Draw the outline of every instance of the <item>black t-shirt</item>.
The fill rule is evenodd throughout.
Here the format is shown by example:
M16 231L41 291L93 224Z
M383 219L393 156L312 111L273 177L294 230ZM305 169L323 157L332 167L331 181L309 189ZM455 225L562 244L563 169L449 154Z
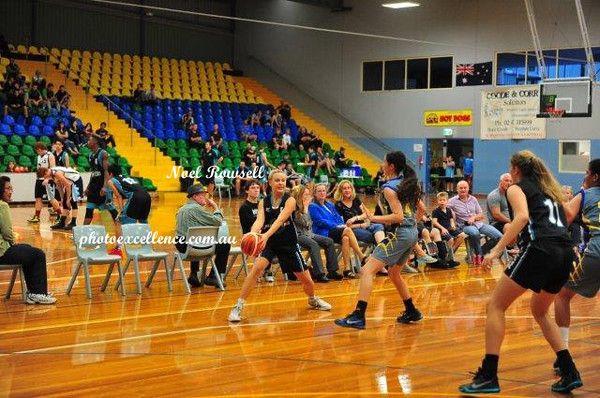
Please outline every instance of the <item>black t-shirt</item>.
M525 244L531 241L549 240L555 242L566 243L570 242L565 214L562 206L545 195L535 182L528 179L524 179L516 184L520 187L526 196L529 215L529 224L520 233L520 243ZM512 219L512 210L509 203L509 211Z
M335 202L335 206L338 211L342 216L345 222L346 221L351 218L363 214L361 207L362 202L358 198L354 198L351 207L347 207L342 201ZM362 221L358 221L354 223L359 223Z
M29 99L36 101L40 99L41 99L41 94L39 90L37 89L33 90L32 89L29 93Z
M24 96L19 93L18 91L14 90L13 90L8 94L7 99L7 104L13 106L19 106L24 105Z
M208 151L204 150L202 154L202 166L205 171L210 167L215 165L218 158L218 155L215 149L212 149Z
M64 91L59 90L56 94L55 96L58 101L62 101L64 97L66 97L68 93L67 92L66 90Z
M213 132L211 133L211 137L214 143L219 142L222 138L221 134L218 132Z
M451 221L454 216L452 210L448 207L446 207L446 212L442 211L442 209L438 207L432 213L432 218L436 218L439 224L441 225L448 230L452 229L451 228Z
M102 137L104 137L108 135L109 134L107 130L102 128L101 128L97 130L96 129L96 134Z
M199 132L198 130L192 131L194 130L189 130L189 139L201 137Z
M280 228L271 236L267 242L267 247L279 246L288 247L294 247L297 243L297 235L293 220L293 212L289 219L284 221ZM263 205L265 216L264 221L264 225L262 229L262 233L267 231L278 217L285 207L285 204L290 195L286 193L283 196L278 207L273 208L272 203L272 195L268 195L263 201Z
M257 217L258 211L258 202L256 203L249 202L248 200L245 200L243 204L240 207L238 213L241 225L242 231L245 234L250 232L251 228Z

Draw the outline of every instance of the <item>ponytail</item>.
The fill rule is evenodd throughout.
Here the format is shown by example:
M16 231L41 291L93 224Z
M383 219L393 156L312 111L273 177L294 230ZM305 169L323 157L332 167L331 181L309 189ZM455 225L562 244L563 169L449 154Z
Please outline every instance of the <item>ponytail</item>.
M539 189L547 196L560 205L564 200L564 196L561 186L547 167L541 158L537 157L532 151L524 150L516 153L512 156L510 162L513 167L518 167L524 177L528 178L538 185Z

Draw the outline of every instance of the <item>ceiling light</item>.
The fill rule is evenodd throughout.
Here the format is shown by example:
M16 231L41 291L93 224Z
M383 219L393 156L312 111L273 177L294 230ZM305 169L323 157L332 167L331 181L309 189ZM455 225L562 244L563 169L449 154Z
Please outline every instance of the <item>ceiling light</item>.
M382 4L383 7L395 9L407 8L416 7L420 6L420 4L415 2L409 1L403 1L405 2L386 3Z

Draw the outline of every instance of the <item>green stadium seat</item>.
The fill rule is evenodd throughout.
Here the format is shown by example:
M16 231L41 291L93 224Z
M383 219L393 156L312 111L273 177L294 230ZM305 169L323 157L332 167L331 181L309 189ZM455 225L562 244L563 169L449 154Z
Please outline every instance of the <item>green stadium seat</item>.
M182 139L178 139L176 144L177 148L181 149L182 148L187 149L188 145L186 140Z
M190 162L189 158L185 157L181 157L179 160L179 164L185 169L189 169L190 167Z
M10 139L10 144L17 146L19 146L23 145L23 141L21 137L21 136L16 135L12 135Z
M115 149L115 148L108 146L106 148L107 153L112 157L114 157L118 154L117 153Z
M195 148L191 148L188 153L189 155L189 157L196 158L198 158L199 157L199 153L197 149Z
M32 164L30 158L24 155L21 155L18 159L18 164L21 166L31 168L32 166Z
M166 148L166 144L165 141L162 140L157 138L155 142L157 148L162 149Z
M24 144L21 149L21 153L26 156L30 157L32 156L36 156L36 154L32 146L28 145L29 144Z
M233 163L231 159L229 158L224 158L223 163L223 168L231 170L233 169Z
M51 141L49 137L45 136L41 136L39 140L39 142L41 142L45 144L48 149L50 149Z
M33 147L35 146L36 142L37 142L35 137L29 135L25 137L24 143Z
M176 141L172 139L168 139L166 142L166 147L169 148L175 148L176 146Z
M84 156L79 156L77 160L77 167L79 170L80 171L88 171L90 168L90 164L88 158Z
M180 158L182 157L186 158L190 156L189 155L187 149L187 148L183 147L185 148L180 147L178 150L178 154Z
M200 167L200 160L197 158L191 158L190 161L190 168L194 170Z
M4 147L4 146L8 145L9 142L7 137L3 135L0 135L0 146Z
M157 187L153 184L152 180L144 178L143 181L142 185L147 191L152 192L157 190Z
M167 151L166 155L171 158L174 159L178 159L179 157L179 155L175 148L176 147L167 147Z
M15 163L16 165L16 160L14 156L10 155L5 155L2 161L2 164L6 166L7 165L11 162Z
M20 152L18 148L18 147L13 144L9 144L7 147L7 154L13 156L13 157L17 157L20 156Z

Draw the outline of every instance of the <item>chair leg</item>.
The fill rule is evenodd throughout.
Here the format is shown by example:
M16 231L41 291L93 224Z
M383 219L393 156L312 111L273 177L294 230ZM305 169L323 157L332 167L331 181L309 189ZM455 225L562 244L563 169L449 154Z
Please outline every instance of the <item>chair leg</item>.
M183 266L183 262L179 256L177 256L175 260L177 263L179 269L182 276L182 279L186 293L191 294L191 290L186 278L185 273L184 267ZM174 276L174 271L173 274Z
M238 254L234 254L228 264L225 274L225 278L227 277L231 270L236 260L237 260Z
M120 262L116 262L116 266L119 274L119 279L121 282L120 286L121 288L121 295L124 297L126 294L124 280L124 274L123 269Z
M133 260L132 258L128 258L128 259L123 269L123 272L125 275L129 267L132 260ZM115 290L119 290L118 289L120 286L121 281L119 280L118 280L115 286ZM111 271L112 273L112 270Z
M154 262L153 267L151 271L145 284L145 287L150 287L156 272L159 266L161 260L158 260ZM166 267L167 269L169 268L167 267Z
M141 283L138 258L136 257L133 262L134 268L134 274L136 283L137 291L138 294L142 294Z
M238 279L242 271L244 271L247 277L249 270L248 272L247 260L247 256L244 254L242 254L242 258L241 259L242 263L235 277L236 281Z
M82 262L78 262L77 265L74 270L67 288L66 293L68 295L70 295L72 288L77 277L82 266Z
M12 291L16 278L18 270L19 269L13 269L13 270L7 291L5 295L5 299L7 300L10 299L10 298Z
M25 303L26 300L27 292L27 288L24 276L23 269L21 268L18 269L19 273L20 280L21 286L21 290L22 298Z
M86 292L87 298L90 299L92 298L92 293L90 277L89 271L89 267L86 261L83 264L84 277L85 277ZM107 275L110 277L110 274Z
M213 270L216 277L219 290L224 291L225 289L220 273L217 269L213 259L211 257L210 261L212 269Z
M104 279L100 289L103 293L105 291L109 281L112 274L115 263L111 263L108 267L107 272ZM117 283L115 286L115 290L116 290L120 281L117 281Z
M203 260L200 272L201 272L201 276L200 281L203 286L205 284L206 276L206 272L207 260Z
M164 262L165 268L166 276L168 287L168 291L171 292L173 291L172 282L172 276L170 272L169 268L167 264L167 257L166 257L161 260ZM160 259L157 263L157 268L160 261Z

